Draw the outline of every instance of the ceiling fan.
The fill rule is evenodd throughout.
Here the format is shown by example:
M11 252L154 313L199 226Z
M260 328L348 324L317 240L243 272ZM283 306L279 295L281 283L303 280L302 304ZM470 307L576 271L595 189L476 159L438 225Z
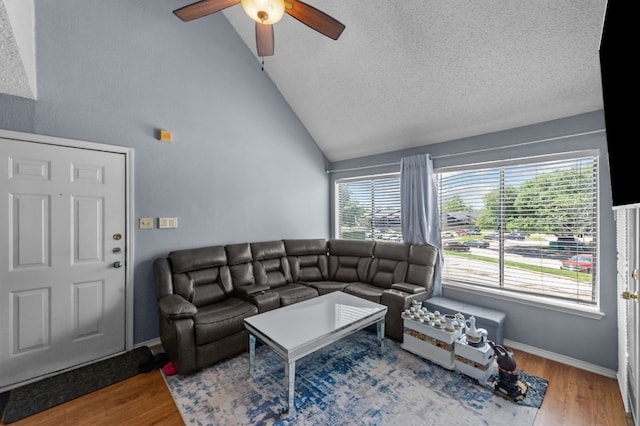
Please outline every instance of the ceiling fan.
M285 12L304 24L326 36L335 40L339 38L345 27L342 23L321 11L299 0L202 0L172 11L177 17L186 22L217 12L234 5L241 3L245 13L255 21L257 53L261 57L274 55L274 44L273 25L281 19Z

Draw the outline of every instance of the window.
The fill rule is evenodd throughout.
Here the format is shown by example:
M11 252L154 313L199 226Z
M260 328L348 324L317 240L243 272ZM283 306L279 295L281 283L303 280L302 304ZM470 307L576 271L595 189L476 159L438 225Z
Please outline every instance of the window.
M359 240L370 239L393 241L402 241L401 229L400 200L400 185L399 174L395 174L353 179L339 180L336 185L337 193L337 237L343 239L355 239Z
M437 170L436 177L439 197L440 225L443 242L455 242L444 247L443 284L471 286L523 295L533 295L585 305L596 305L597 237L597 157L591 154L573 155L518 160ZM401 240L400 213L400 178L397 174L341 180L337 180L337 237L347 239ZM469 250L461 250L460 245L467 246Z
M480 239L489 243L489 247L472 246L469 252L455 252L444 250L443 283L467 284L553 298L591 305L596 303L595 273L596 269L597 180L597 158L592 156L545 160L531 160L513 164L443 171L437 175L442 231L455 235L454 239L463 243Z

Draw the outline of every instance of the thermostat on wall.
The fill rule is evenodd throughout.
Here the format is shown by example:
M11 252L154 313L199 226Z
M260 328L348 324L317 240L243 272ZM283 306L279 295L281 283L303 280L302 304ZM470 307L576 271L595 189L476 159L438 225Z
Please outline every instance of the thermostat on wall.
M165 217L163 218L158 218L158 224L159 228L177 228L177 218L175 217Z

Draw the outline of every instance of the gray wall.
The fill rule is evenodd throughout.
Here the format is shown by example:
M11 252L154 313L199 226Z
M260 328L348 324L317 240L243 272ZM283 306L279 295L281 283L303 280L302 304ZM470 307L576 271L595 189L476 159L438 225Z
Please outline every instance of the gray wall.
M0 128L135 148L135 217L178 216L177 230L134 230L135 343L158 337L157 313L151 261L175 249L236 242L328 236L329 195L326 159L259 64L222 14L216 14L186 24L170 13L189 2L169 0L106 1L36 0L36 55L38 86L38 101L0 94ZM156 140L157 128L173 131L174 141L167 143Z
M364 167L364 169L332 173L332 182L337 178L395 171L399 171L398 163L403 156L427 152L432 155L435 169L449 166L588 149L600 150L599 213L599 244L600 256L598 266L600 284L601 310L605 315L600 319L593 319L475 294L467 293L445 287L442 295L466 302L506 312L505 338L617 371L617 306L615 225L613 215L605 131L592 135L530 144L526 142L555 138L560 136L601 130L605 129L604 111L596 111L577 116L510 130L380 155L332 163L329 169L334 170ZM388 166L370 168L370 166L392 164Z

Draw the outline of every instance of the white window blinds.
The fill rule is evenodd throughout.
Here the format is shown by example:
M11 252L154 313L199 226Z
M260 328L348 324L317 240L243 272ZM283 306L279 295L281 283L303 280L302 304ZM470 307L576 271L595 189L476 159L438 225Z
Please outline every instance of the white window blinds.
M443 281L478 285L589 304L595 304L596 239L597 211L597 157L581 157L463 170L439 173L438 182L443 242L449 239L458 240L471 247L469 251L444 250ZM468 242L478 239L490 245L482 248L483 243Z
M399 174L387 175L338 181L336 185L337 191L337 237L343 239L372 239L394 241L402 241L401 229L400 200L400 187Z

